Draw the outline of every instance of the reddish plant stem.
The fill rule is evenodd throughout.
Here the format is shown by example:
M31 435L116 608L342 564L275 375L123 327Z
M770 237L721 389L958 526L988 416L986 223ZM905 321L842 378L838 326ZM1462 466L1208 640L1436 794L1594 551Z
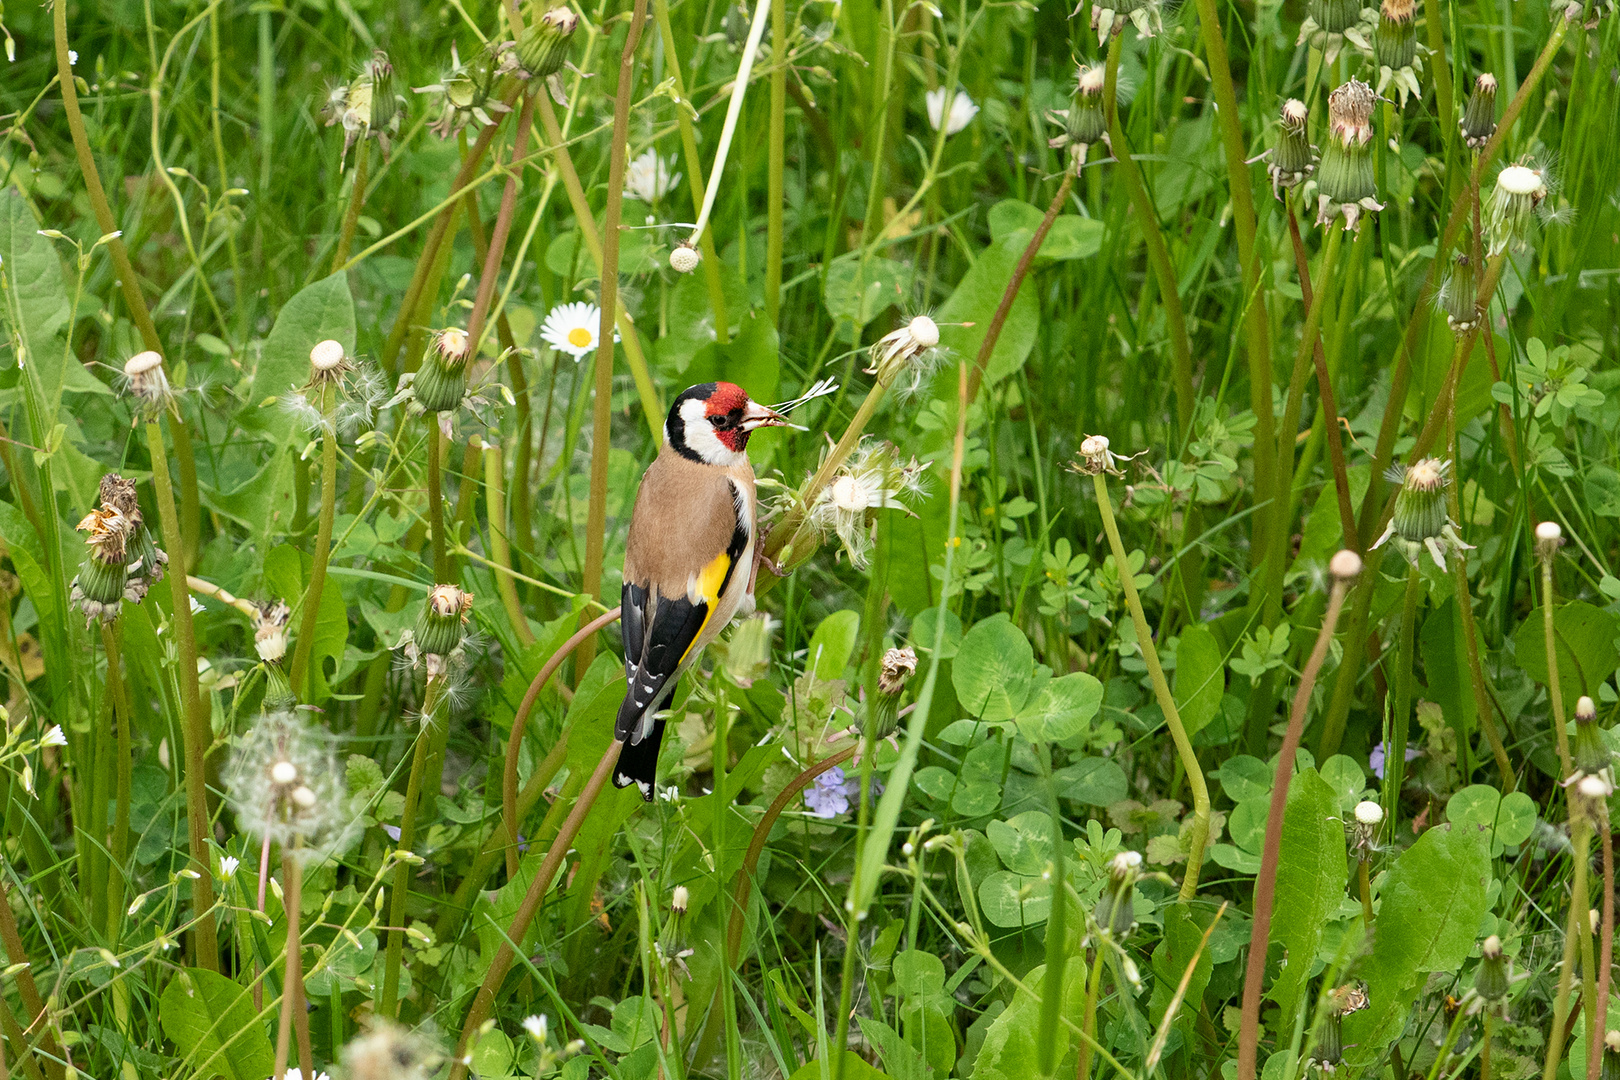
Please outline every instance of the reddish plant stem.
M484 258L476 296L467 331L474 358L479 354L487 318L498 282L500 269L512 226L523 160L527 153L533 119L535 94L526 94L523 99L509 164L513 170L507 177L499 209ZM543 87L535 93L546 92Z
M1349 579L1335 577L1321 629L1293 701L1288 727L1280 751L1270 800L1260 872L1255 885L1254 913L1241 1016L1238 1067L1239 1080L1255 1080L1257 1061L1260 1001L1278 866L1280 859L1281 831L1292 772L1310 698L1333 637L1350 583Z
M516 877L518 866L517 838L520 823L517 806L518 798L518 759L528 719L541 691L560 665L584 641L619 618L622 609L614 608L582 627L554 652L533 679L514 716L504 759L503 786L503 822L507 838L506 867L509 880Z

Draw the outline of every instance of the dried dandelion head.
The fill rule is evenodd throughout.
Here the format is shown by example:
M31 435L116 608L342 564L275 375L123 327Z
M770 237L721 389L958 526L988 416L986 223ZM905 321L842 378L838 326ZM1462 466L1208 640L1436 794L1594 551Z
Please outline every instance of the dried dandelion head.
M495 122L496 118L513 110L496 95L501 78L518 69L517 49L511 41L487 42L464 64L453 45L451 66L443 72L436 84L413 88L413 92L438 95L439 118L429 128L442 139L448 139L467 127L476 131Z
M332 88L328 93L323 111L327 126L342 125L345 137L340 164L341 172L348 152L356 141L369 137L377 140L385 158L390 152L391 140L400 130L405 101L395 90L392 65L385 51L376 50L372 57L362 63L360 72L345 86Z
M149 350L135 354L125 362L120 381L123 391L134 399L139 410L150 416L160 413L169 406L173 398L173 391L166 376L163 359L160 353Z
M1477 78L1458 126L1468 148L1475 149L1483 148L1497 129L1496 106L1498 84L1496 79L1491 73L1481 73Z
M1287 99L1281 108L1279 134L1272 151L1268 172L1272 178L1274 195L1280 199L1282 189L1292 189L1303 183L1316 169L1317 155L1309 139L1307 106L1297 99Z
M279 662L285 655L287 647L287 627L290 617L290 610L285 601L278 599L274 601L258 604L252 620L256 653L263 662Z
M519 61L524 72L531 78L546 79L558 72L567 58L572 36L577 26L578 16L567 6L554 7L535 17L539 4L531 4L528 29L518 47Z
M1499 172L1486 209L1484 228L1488 254L1494 256L1510 250L1521 251L1529 247L1537 222L1547 216L1544 208L1552 189L1549 171L1528 159L1505 167Z
M1122 33L1128 24L1134 25L1139 35L1145 38L1151 38L1163 31L1163 24L1160 0L1102 0L1092 6L1090 21L1092 29L1097 33L1099 46L1105 46L1110 37ZM1078 14L1082 3L1071 15Z
M345 780L337 758L335 742L328 733L306 722L291 709L265 713L238 741L225 780L227 798L237 816L239 828L259 840L266 839L306 861L318 862L345 849L358 833L357 822L348 812Z
M402 638L401 647L412 667L419 661L424 662L429 679L448 679L453 659L463 645L469 616L474 602L473 594L450 584L438 584L431 590L411 632Z
M937 368L941 358L939 326L929 315L919 314L910 318L895 330L881 338L870 347L871 366L865 371L875 376L877 382L903 398L915 393L924 385Z
M1329 95L1329 136L1324 147L1317 175L1318 223L1328 227L1342 214L1346 229L1357 230L1364 212L1384 209L1377 199L1376 172L1370 145L1373 138L1371 119L1377 96L1370 85L1352 78Z
M426 1080L440 1058L422 1038L390 1021L375 1021L369 1030L346 1045L342 1052L344 1080Z
M1085 162L1090 145L1107 140L1107 121L1103 106L1103 95L1106 79L1106 68L1099 66L1080 65L1077 71L1076 81L1067 110L1056 110L1048 113L1048 121L1063 124L1064 133L1049 140L1049 148L1069 148L1071 165L1078 176Z
M1422 88L1418 80L1422 67L1414 18L1414 0L1382 0L1370 51L1378 68L1377 92L1382 95L1393 85L1402 108L1411 97L1422 98ZM1358 32L1350 29L1345 36L1364 44Z
M1437 296L1438 306L1445 314L1452 330L1457 333L1464 333L1478 326L1481 318L1478 302L1478 267L1466 253L1459 253L1454 260L1451 272L1442 283Z
M922 494L924 466L915 460L903 463L892 443L864 440L845 465L822 491L806 516L806 524L820 535L837 534L853 566L864 569L871 546L877 512L886 509L905 509L901 496L915 497Z
M86 554L79 573L71 585L69 601L85 615L87 623L96 619L107 623L118 615L125 596L127 581L127 547L133 528L131 520L110 503L104 503L84 517L77 525L77 530L86 534Z

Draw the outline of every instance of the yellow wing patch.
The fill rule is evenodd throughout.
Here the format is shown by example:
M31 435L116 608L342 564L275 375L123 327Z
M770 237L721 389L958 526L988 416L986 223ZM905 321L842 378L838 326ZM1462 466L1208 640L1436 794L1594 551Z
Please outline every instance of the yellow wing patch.
M732 556L728 550L717 556L689 581L688 598L693 604L704 603L708 608L702 624L682 657L683 663L692 646L702 639L704 631L717 609L721 591L733 566Z

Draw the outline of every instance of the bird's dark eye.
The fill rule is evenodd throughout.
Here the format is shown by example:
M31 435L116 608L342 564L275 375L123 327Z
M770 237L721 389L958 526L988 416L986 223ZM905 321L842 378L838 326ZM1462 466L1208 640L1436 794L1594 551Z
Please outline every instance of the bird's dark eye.
M718 430L725 430L729 428L733 425L733 418L728 415L719 415L709 417L712 426Z

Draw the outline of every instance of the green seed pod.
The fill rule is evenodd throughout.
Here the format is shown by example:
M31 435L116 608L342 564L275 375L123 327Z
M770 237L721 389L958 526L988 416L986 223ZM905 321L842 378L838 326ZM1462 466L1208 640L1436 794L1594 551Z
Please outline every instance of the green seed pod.
M381 50L376 50L372 59L365 62L364 71L371 84L369 127L374 132L387 131L399 113L399 100L394 90L393 69L386 53Z
M467 375L464 363L451 367L442 358L431 354L422 364L415 376L412 385L413 396L424 411L432 413L453 411L459 407L467 391Z
M1437 458L1424 458L1404 470L1401 489L1397 494L1392 522L1395 534L1405 541L1418 544L1440 536L1447 523L1445 492L1449 482L1450 463Z
M431 591L415 625L412 638L420 654L432 656L449 656L462 641L467 614L472 609L473 595L453 585L439 584Z
M1316 170L1316 155L1308 137L1308 112L1304 103L1296 99L1289 99L1282 105L1278 138L1273 148L1268 171L1272 178L1274 195L1280 198L1282 188L1292 189L1305 181Z
M1453 272L1442 285L1439 298L1441 309L1445 312L1449 324L1454 332L1461 333L1472 329L1479 324L1480 314L1477 301L1478 281L1477 269L1468 255L1459 253L1454 262Z
M1490 139L1497 127L1496 112L1497 80L1489 73L1482 73L1477 78L1459 125L1460 132L1469 148L1476 149L1482 148Z
M1376 173L1370 144L1373 138L1371 115L1377 99L1371 85L1352 78L1329 95L1329 135L1324 148L1318 173L1319 225L1330 225L1335 217L1343 213L1346 229L1358 229L1361 212L1383 209L1377 201Z
M1508 994L1510 983L1507 959L1504 954L1500 937L1491 934L1481 946L1481 962L1476 970L1474 988L1479 997L1488 1003L1501 1002Z
M1610 767L1612 757L1597 720L1595 704L1589 696L1583 696L1578 699L1575 711L1576 733L1573 757L1575 766L1582 774L1593 775L1602 772Z
M1359 0L1310 0L1307 9L1309 17L1314 20L1319 29L1328 33L1342 33L1356 24L1360 16L1361 5Z
M1106 73L1103 67L1081 65L1078 71L1076 87L1071 96L1070 106L1067 114L1066 135L1070 144L1090 145L1102 140L1107 129L1102 99Z
M1414 0L1382 0L1379 22L1375 37L1375 56L1380 67L1395 70L1411 67L1416 59L1417 51L1416 29L1413 17Z
M1141 853L1128 851L1115 856L1109 867L1110 875L1109 880L1093 911L1093 916L1098 927L1118 940L1124 938L1135 924L1134 913L1134 885L1141 863Z
M127 578L127 544L132 522L110 502L105 502L80 521L76 529L86 533L87 550L79 574L71 584L70 601L91 620L109 621L117 616L124 598Z
M87 600L104 605L116 605L122 601L127 577L125 565L121 561L107 562L92 554L86 556L77 580L76 590Z
M519 57L521 65L531 78L542 79L547 78L559 71L567 57L572 37L579 18L568 6L557 6L539 14L539 4L531 3L529 10L529 23L527 31L519 46Z

